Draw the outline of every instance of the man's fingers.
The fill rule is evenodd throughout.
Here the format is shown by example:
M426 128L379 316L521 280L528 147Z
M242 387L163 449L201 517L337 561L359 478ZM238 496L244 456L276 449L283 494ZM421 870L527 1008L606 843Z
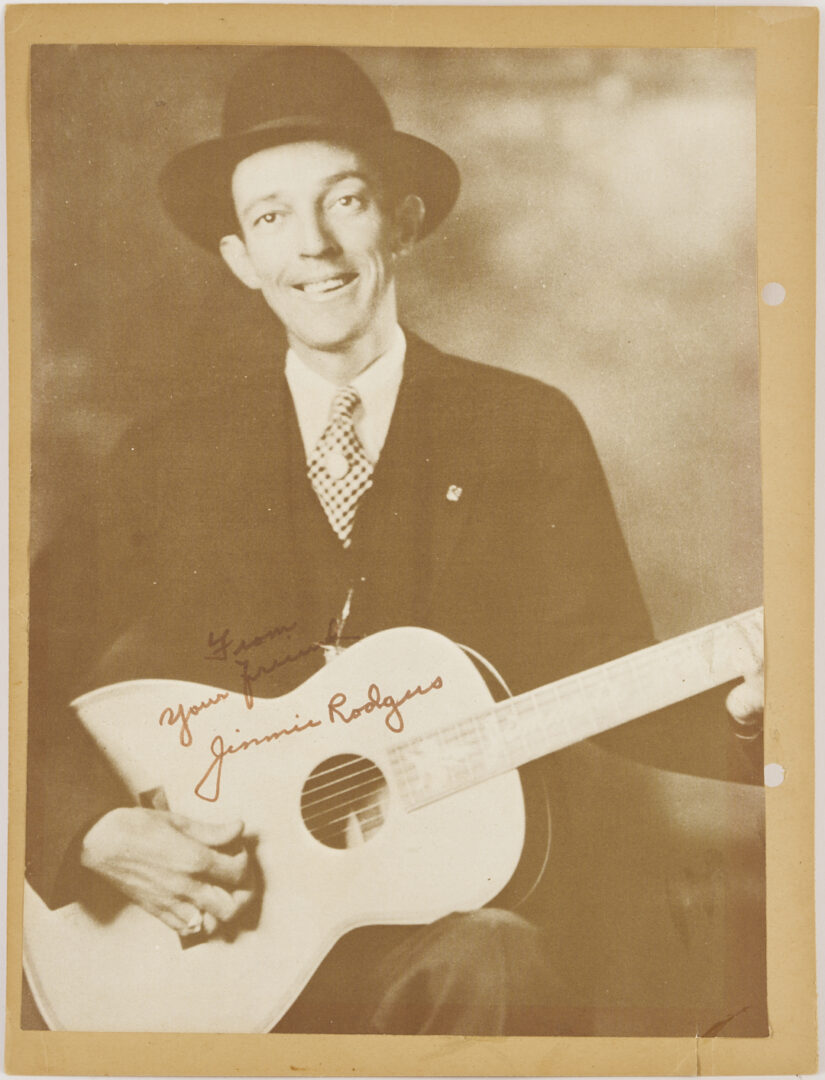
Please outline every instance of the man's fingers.
M202 910L211 914L221 922L229 922L249 903L254 894L252 890L246 889L238 889L230 893L220 887L205 883L199 883L191 891L191 900Z
M175 909L180 918L185 921L184 929L180 932L182 936L191 936L200 934L204 928L204 912L198 907L191 904L181 904Z
M219 922L210 911L203 911L193 904L180 901L163 907L153 906L147 906L146 910L183 938L202 933L211 936L216 932Z
M203 874L215 883L230 887L239 885L243 880L246 874L248 866L248 854L246 848L236 854L230 855L210 849L208 866L204 869Z
M184 901L176 901L172 900L160 905L147 905L146 910L182 936L199 932L201 928L205 928L205 917L194 904Z
M202 911L208 912L221 922L227 922L233 918L237 912L239 906L230 894L218 886L200 882L192 891L192 899Z
M244 829L241 821L205 824L171 812L133 807L111 811L96 823L84 837L80 864L103 875L129 898L172 929L181 934L214 933L219 923L230 921L250 898L250 890L238 888L246 881L249 857L245 846L232 855L216 848L240 840Z
M174 911L166 908L159 908L146 905L145 910L176 932L180 934L185 930L186 922L183 918Z
M243 822L239 820L220 823L207 823L198 821L176 813L170 813L169 819L176 829L188 837L212 848L224 846L239 838L243 832Z
M253 890L249 889L237 889L231 893L236 909L236 913L240 912L252 899L255 894Z
M727 710L738 723L745 723L755 718L764 710L764 678L760 675L755 675L748 678L742 683L733 688L727 697L726 704Z

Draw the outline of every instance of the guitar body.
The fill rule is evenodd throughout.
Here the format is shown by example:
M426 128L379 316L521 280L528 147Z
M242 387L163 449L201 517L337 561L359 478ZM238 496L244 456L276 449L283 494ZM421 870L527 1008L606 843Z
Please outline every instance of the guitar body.
M413 810L393 748L428 735L491 706L491 695L471 660L452 642L427 630L395 628L358 643L291 694L277 699L256 699L250 710L242 694L224 694L196 684L167 680L126 682L87 694L73 703L80 717L139 802L160 796L171 810L205 821L243 820L260 875L260 905L229 936L206 939L184 948L178 935L132 903L101 913L77 903L52 911L25 885L24 965L38 1008L51 1029L107 1031L266 1032L283 1016L333 944L351 928L376 923L427 923L456 910L472 910L494 899L510 879L520 859L525 833L525 809L518 772L511 771ZM460 777L460 761L447 740L435 756L431 738L414 765L419 780L431 770L435 789L444 786L444 769ZM207 703L183 723L177 710Z

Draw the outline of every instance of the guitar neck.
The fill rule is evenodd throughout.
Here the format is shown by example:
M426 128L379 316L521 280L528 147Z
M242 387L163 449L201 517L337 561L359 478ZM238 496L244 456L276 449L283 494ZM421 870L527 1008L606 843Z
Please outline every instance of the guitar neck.
M758 608L628 655L498 703L487 710L431 734L398 744L392 755L402 796L408 810L423 806L509 770L740 677L757 666L762 653L762 608Z

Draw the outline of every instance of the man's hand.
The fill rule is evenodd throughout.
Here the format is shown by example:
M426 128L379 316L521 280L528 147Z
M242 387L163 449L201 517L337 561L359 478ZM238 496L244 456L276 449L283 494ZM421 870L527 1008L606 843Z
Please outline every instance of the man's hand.
M741 730L736 733L746 739L755 738L761 729L762 717L764 706L764 671L761 667L759 670L749 675L728 694L726 701L727 710Z
M252 897L252 890L241 887L246 876L248 857L245 849L233 855L214 850L239 838L243 831L243 823L204 824L172 812L139 808L121 808L109 812L92 827L83 839L80 860L83 866L102 875L133 901L182 935L202 931L212 935L220 922L229 922Z

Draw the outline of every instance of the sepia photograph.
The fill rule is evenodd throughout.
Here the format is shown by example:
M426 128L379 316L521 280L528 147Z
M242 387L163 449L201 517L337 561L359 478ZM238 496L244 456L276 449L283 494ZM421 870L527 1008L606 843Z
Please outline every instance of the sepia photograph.
M31 185L31 504L25 872L20 1020L23 1031L768 1038L765 809L762 479L757 254L756 50L747 48L523 48L35 43L29 54Z

